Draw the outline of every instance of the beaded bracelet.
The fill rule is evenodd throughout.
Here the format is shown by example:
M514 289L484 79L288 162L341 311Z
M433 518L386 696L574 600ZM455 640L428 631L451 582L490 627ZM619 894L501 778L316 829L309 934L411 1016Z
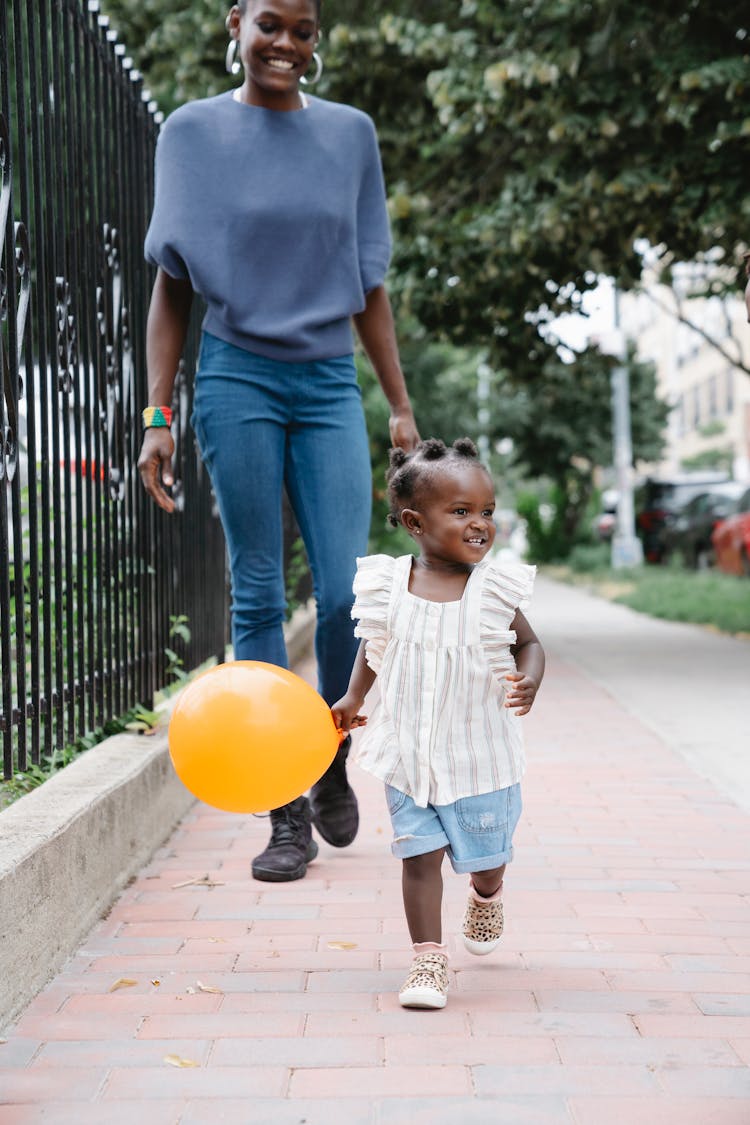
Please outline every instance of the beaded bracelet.
M170 427L172 423L172 408L165 406L149 406L143 410L142 415L143 425L144 429L149 428Z

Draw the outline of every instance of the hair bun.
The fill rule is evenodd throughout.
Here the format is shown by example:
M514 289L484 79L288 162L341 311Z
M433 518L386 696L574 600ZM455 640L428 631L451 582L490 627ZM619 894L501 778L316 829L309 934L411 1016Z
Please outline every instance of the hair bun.
M445 456L447 449L446 445L441 439L433 438L429 438L421 442L419 449L420 454L424 459L429 461L440 459Z
M389 450L389 465L391 470L396 470L402 466L409 458L409 455L402 447L394 447Z
M478 459L478 449L472 440L467 437L463 437L456 440L453 444L453 449L461 456Z

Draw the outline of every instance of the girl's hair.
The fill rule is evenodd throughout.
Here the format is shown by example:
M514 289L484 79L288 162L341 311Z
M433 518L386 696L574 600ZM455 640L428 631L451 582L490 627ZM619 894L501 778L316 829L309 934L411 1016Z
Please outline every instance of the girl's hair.
M390 510L387 519L394 528L400 526L402 509L417 507L422 496L428 489L442 467L473 461L481 467L476 446L467 436L456 440L450 448L441 439L431 438L422 441L409 453L398 447L391 449L389 455L389 468L386 474Z
M244 14L248 4L248 0L237 0L237 5L240 9L241 13ZM321 12L322 0L313 0L315 5L317 18L320 20Z

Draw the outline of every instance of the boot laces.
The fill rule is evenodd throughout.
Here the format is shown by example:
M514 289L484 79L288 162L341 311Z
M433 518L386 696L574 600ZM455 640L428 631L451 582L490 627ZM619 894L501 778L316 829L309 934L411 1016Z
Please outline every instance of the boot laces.
M296 823L292 811L286 806L272 813L272 845L287 844L295 844L299 842L300 825Z

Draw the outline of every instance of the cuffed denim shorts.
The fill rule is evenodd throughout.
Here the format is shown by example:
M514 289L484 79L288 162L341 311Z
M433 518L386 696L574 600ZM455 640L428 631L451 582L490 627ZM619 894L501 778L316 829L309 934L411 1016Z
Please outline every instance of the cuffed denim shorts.
M471 873L491 869L511 862L513 854L512 838L521 813L522 805L520 783L482 795L466 797L446 805L418 807L410 797L394 787L386 785L386 797L394 833L391 849L396 858L404 859L445 848L454 871L458 873Z

